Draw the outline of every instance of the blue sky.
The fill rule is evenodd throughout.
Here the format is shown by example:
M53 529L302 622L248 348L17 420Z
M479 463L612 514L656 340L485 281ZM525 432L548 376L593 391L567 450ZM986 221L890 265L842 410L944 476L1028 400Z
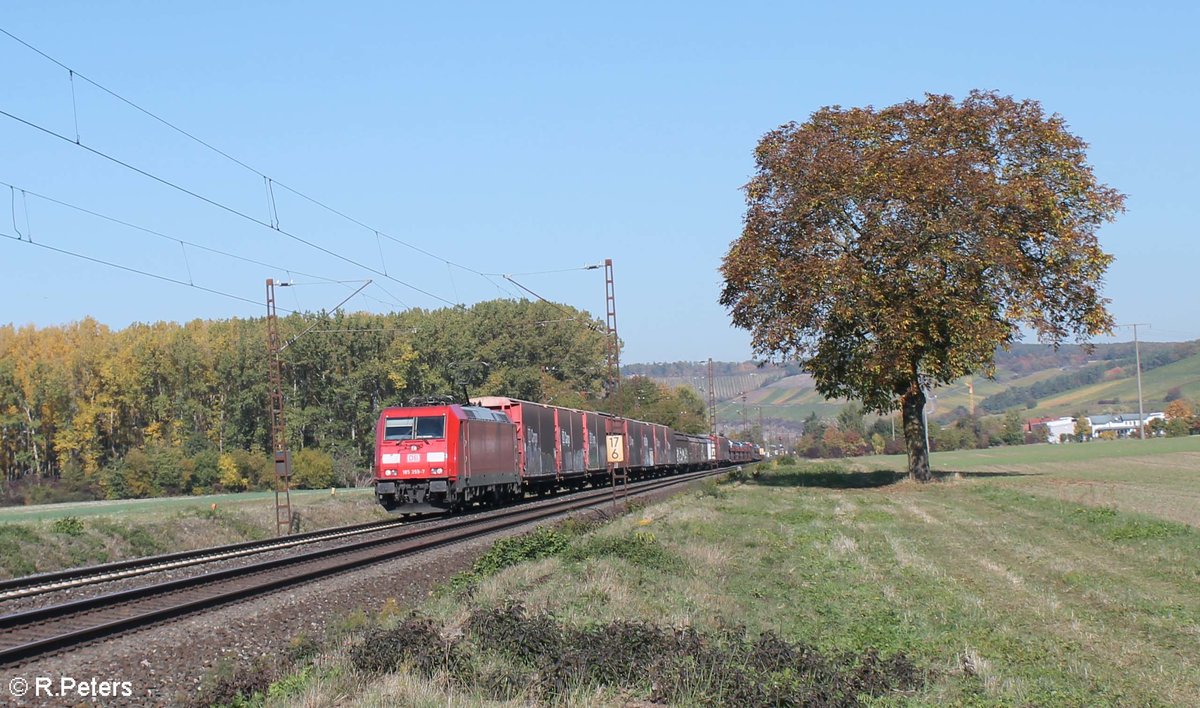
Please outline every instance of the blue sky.
M603 271L547 273L613 258L623 362L750 358L749 336L731 328L718 300L720 259L739 232L755 142L763 133L826 105L887 105L932 92L961 96L974 87L1039 100L1091 144L1089 156L1100 179L1128 194L1127 213L1101 232L1102 245L1116 256L1104 289L1117 322L1152 322L1142 338L1176 341L1200 337L1195 308L1200 141L1194 126L1200 107L1197 6L1187 3L810 3L470 3L136 3L8 2L0 27L259 171L366 224L364 229L276 186L274 203L281 229L385 275L381 276L130 171L73 145L0 115L0 181L6 184L0 234L29 233L34 241L242 297L248 302L121 271L8 239L0 239L0 322L56 324L91 316L116 328L143 321L260 316L265 277L292 278L302 285L280 293L281 308L331 308L358 286L321 284L313 278L377 281L346 307L379 311L477 301L521 292L495 274L508 273L540 295L604 315ZM73 138L102 151L263 222L272 221L262 177L192 142L76 77L64 70L0 34L0 109ZM56 205L33 192L159 232L159 238ZM217 255L202 246L270 264L269 268ZM435 258L374 234L375 230L419 247Z

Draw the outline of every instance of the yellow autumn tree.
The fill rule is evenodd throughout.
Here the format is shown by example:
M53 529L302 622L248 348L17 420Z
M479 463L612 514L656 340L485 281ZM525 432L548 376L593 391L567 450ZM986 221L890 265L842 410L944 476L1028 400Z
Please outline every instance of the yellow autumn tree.
M224 453L219 456L218 462L219 478L219 483L225 491L233 492L245 490L249 483L247 479L242 475L240 470L233 455L228 453Z

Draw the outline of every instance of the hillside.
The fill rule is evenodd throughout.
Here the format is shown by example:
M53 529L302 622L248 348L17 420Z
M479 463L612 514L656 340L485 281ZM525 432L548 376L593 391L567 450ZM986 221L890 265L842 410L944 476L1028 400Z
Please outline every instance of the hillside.
M1134 345L1130 342L1097 345L1090 351L1078 346L1064 346L1057 350L1037 344L1017 344L1009 351L997 351L995 377L971 376L934 390L929 412L936 419L946 421L961 417L973 410L980 416L1000 414L1011 409L1021 410L1023 417L1093 414L1137 410L1137 390ZM714 386L720 429L738 429L757 424L760 414L766 426L777 430L798 429L800 421L815 413L819 418L833 419L848 402L841 400L826 400L816 391L812 379L795 365L714 362ZM1161 410L1173 389L1186 398L1200 399L1200 340L1180 343L1141 342L1143 403L1147 411ZM623 366L624 375L645 375L671 387L689 385L707 401L707 362L676 362Z

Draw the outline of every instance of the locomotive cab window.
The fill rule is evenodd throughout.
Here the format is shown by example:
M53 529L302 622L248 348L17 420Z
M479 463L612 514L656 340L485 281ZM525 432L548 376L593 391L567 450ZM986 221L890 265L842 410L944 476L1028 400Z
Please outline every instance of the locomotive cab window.
M444 437L445 423L445 416L418 416L420 417L387 418L385 422L385 431L384 440L391 441L411 440L416 438L429 439Z
M445 438L445 416L423 416L416 418L416 438Z
M404 440L412 438L414 418L409 417L407 418L387 418L385 422L385 434L384 439L388 441Z

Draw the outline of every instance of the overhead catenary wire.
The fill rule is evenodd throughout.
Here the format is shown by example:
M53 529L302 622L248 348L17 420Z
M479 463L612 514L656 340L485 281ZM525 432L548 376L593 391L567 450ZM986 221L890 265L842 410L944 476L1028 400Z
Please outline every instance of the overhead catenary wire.
M73 112L74 108L74 94L73 83L76 76L98 89L192 141L264 179L268 197L268 211L270 223L258 222L269 228L280 230L274 191L275 185L307 201L360 227L424 255L490 280L489 275L497 276L501 274L486 274L478 270L451 260L404 240L391 235L356 218L302 191L278 180L255 167L208 142L148 109L81 73L59 60L1 27L0 32L68 72L72 87ZM75 111L76 137L74 143L83 147L79 139L77 111ZM449 304L455 304L428 293L424 293ZM387 277L386 272L372 271Z
M145 170L83 143L75 143L65 136L53 130L0 109L0 114L11 119L68 143L73 144L98 156L210 205L258 225L270 229L291 239L355 266L384 277L408 288L451 306L458 304L412 284L388 275L370 266L338 253L298 235L272 225L235 208L200 194L174 182Z
M17 235L20 240L24 240L24 234L22 234L17 224L16 213L16 188L9 184L10 192L10 200L11 210L12 226Z
M521 276L556 274L576 271L595 270L603 267L603 264L591 264L589 265L567 268L548 270L505 274L501 273L485 273L485 275L498 277Z
M254 305L260 305L260 302L231 293L191 283L174 278L79 253L68 249L59 248L42 242L33 242L0 230L0 235L10 240L102 265L166 282L192 288ZM296 311L279 308L290 314Z
M503 275L504 279L512 283L522 290L532 295L539 300L552 306L575 319L572 312L561 305L545 298L518 282L509 275ZM595 322L588 322L587 326L594 331L599 331Z
M486 273L446 258L374 227L298 189L277 180L260 170L76 70L54 57L1 27L0 32L57 66L67 71L71 83L73 116L75 121L76 136L74 141L48 128L2 110L0 114L82 148L96 155L206 203L264 227L354 266L383 277L450 306L460 304L389 275L383 260L382 247L379 243L382 271L338 253L281 228L275 198L274 187L278 186L319 207L375 234L377 239L385 238L421 254L481 277L505 296L506 290L493 277L501 277L499 273ZM78 114L74 90L74 80L76 76L117 100L192 141L264 179L268 202L268 221L264 221L220 202L202 195L81 142L78 125ZM536 274L593 269L598 265L527 273ZM376 282L375 286L390 297L403 303ZM520 297L511 291L506 292L515 298ZM506 278L524 290L529 290Z
M156 230L145 227L72 203L14 185L0 179L0 186L8 186L12 191L18 190L35 198L140 232L154 237L242 262L274 270L281 270L331 284L346 285L350 283L362 283L363 279L349 280L340 280L300 271L275 264L265 262L176 237ZM403 301L389 294L394 303L408 309ZM371 298L384 304L390 303ZM186 261L186 250L184 254Z
M296 335L290 338L279 347L279 351L284 350L298 339L306 334L316 328L320 321L318 319L303 331ZM343 305L356 295L371 284L372 280L367 280L364 284L332 308L331 311L337 311Z

